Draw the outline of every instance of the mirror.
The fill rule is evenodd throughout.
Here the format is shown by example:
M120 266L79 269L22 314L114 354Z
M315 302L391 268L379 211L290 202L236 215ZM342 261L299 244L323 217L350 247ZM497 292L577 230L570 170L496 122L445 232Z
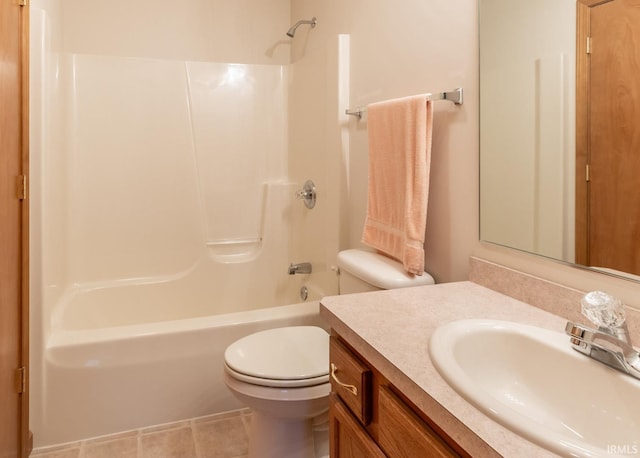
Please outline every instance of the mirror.
M640 187L634 170L640 169L640 159L625 159L625 151L640 151L640 136L632 132L640 114L640 86L631 83L640 70L640 50L625 45L640 37L640 5L626 0L546 0L481 0L479 8L480 38L480 240L619 275L640 281L640 216L634 215L640 207ZM587 48L589 39L596 42L595 52ZM616 139L627 134L626 145ZM635 187L639 197L630 196ZM626 55L621 56L620 49L626 49Z

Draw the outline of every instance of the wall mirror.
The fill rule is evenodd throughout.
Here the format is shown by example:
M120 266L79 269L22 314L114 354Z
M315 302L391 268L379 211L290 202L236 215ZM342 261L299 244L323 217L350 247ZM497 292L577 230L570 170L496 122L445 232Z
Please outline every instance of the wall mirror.
M634 0L504 0L480 0L480 236L482 240L640 281L640 102L640 0Z

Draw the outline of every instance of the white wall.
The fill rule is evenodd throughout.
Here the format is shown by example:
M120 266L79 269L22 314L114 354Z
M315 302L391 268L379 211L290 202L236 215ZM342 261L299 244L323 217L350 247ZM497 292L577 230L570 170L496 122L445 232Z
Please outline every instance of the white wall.
M427 270L440 282L465 279L467 274L468 256L477 240L478 211L477 198L477 149L477 33L475 0L436 0L432 1L408 0L393 2L382 0L327 1L293 0L292 5L292 20L317 16L318 24L306 42L306 56L315 51L317 58L304 73L295 71L293 79L303 78L317 90L292 94L291 99L303 105L314 129L307 133L307 144L318 155L334 154L334 148L340 148L343 163L336 184L340 186L341 218L339 241L341 249L360 245L366 207L367 157L366 116L362 121L342 116L337 125L334 113L381 100L428 92L437 92L461 87L465 88L465 104L459 107L449 102L437 102L435 108L430 195L425 245ZM335 96L326 96L335 83L325 61L338 34L349 34L350 50L350 101L336 105ZM336 128L340 135L336 141L327 142L325 132L335 139ZM300 67L296 59L297 48L294 44L292 60ZM345 146L341 148L340 139L345 139Z
M354 0L347 2L336 1L292 0L292 21L317 15L319 24L301 49L317 49L320 56L326 44L323 38L347 33L350 37L351 107L388 98L463 86L465 90L465 103L461 108L442 102L436 103L432 170L426 240L426 267L439 282L463 280L467 278L469 256L474 255L583 290L604 289L618 295L630 305L640 307L640 287L637 283L569 266L541 257L479 241L479 139L477 2L472 0L405 0L398 2ZM341 148L341 154L347 161L340 169L340 248L359 246L366 205L366 123L349 119L347 131L340 130L341 138L348 138L348 148ZM319 59L305 74L314 90L306 93L303 102L307 114L314 115L314 136L307 143L320 155L336 145L325 143L323 132L335 132L335 123L326 119L336 107L332 103L327 114L327 95L332 77L323 60ZM291 59L295 62L300 50L295 42Z
M290 0L236 0L232 1L216 0L64 0L63 17L64 30L63 45L65 52L74 53L112 55L151 58L263 64L283 64L289 62L290 42L284 34L289 26Z
M284 34L290 24L289 0L223 2L219 1L46 1L37 0L32 3L34 43L42 52L32 53L32 133L32 152L33 194L42 197L34 200L33 223L45 229L33 231L33 259L34 283L47 286L33 297L53 304L71 284L175 274L191 267L199 256L196 244L231 238L257 238L265 222L261 215L267 202L265 182L287 182L286 94L291 42ZM250 129L252 135L233 135L234 129L210 129L231 120L237 130ZM234 181L226 171L230 166L241 172ZM225 106L218 115L206 110L211 105ZM244 211L237 213L230 197L236 197ZM49 322L48 309L44 307L43 323ZM278 117L267 114L271 108L279 111ZM230 64L216 70L214 62ZM234 145L228 139L232 135L238 140ZM231 221L229 215L235 211L238 217ZM201 154L214 148L216 154ZM211 201L223 201L226 208Z

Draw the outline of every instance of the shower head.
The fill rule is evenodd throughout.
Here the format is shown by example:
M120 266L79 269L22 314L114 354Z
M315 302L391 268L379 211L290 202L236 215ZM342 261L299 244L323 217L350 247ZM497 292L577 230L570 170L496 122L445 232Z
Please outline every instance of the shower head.
M310 20L301 20L297 22L287 31L286 35L292 38L294 37L296 30L300 25L305 24L309 24L313 29L316 25L317 21L316 17L314 17Z

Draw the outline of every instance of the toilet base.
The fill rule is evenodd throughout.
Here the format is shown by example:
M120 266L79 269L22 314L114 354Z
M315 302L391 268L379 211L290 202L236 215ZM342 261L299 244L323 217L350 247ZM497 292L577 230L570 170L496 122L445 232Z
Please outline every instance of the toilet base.
M249 458L315 458L315 452L313 428L313 418L301 419L280 418L254 411L252 415L249 443Z

